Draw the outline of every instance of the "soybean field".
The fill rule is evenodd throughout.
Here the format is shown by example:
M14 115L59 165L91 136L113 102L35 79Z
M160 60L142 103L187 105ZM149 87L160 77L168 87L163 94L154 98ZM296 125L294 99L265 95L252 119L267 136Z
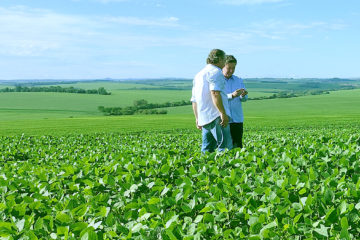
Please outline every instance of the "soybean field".
M126 106L134 100L141 98L160 103L167 101L189 99L189 81L162 82L108 83L106 90L113 92L110 96L72 94L68 93L0 92L0 240L43 240L54 239L79 240L132 239L164 240L237 239L261 240L266 239L292 240L317 239L360 239L360 100L359 89L335 91L318 95L307 95L287 98L251 100L243 104L245 116L244 148L231 150L224 153L200 154L201 132L196 129L191 106L169 107L167 115L104 116L95 109L100 104L107 106ZM299 88L303 87L299 82L263 83L256 80L253 91L256 96L267 97L281 85L284 90L290 83ZM85 88L101 87L102 82L75 83Z
M232 150L223 154L211 154L201 155L199 151L200 139L197 133L190 131L155 133L145 132L122 134L97 134L62 136L31 136L1 137L0 142L1 155L0 192L2 199L0 203L0 236L4 239L238 239L360 239L360 135L356 128L350 126L346 129L302 129L263 131L249 133L246 137L246 149Z

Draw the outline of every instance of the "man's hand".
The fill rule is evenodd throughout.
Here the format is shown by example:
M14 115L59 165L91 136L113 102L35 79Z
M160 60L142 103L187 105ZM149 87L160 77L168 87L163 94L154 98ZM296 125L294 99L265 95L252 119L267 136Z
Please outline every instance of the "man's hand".
M244 89L239 89L235 90L232 94L232 98L233 98L237 97L241 95Z
M220 116L221 120L220 124L222 127L226 127L228 125L229 121L229 119L227 115L225 114L221 114Z
M243 97L247 95L248 93L248 91L244 89L243 90L241 94L241 97Z
M198 124L198 120L196 120L196 125L197 129L202 130L202 126L199 126Z
M214 104L218 111L219 111L221 120L220 124L222 127L226 127L227 126L229 121L229 117L227 116L223 105L222 98L220 92L221 91L216 91L212 90L211 93L212 100Z

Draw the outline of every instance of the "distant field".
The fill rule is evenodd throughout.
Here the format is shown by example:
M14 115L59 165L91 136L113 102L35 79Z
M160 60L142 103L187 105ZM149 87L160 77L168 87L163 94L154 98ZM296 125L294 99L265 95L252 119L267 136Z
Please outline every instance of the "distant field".
M98 106L113 107L124 107L133 105L135 100L144 99L151 103L157 103L174 102L184 100L189 101L191 96L191 90L111 90L111 95L76 94L68 93L25 92L17 93L0 93L0 120L36 119L42 119L47 118L51 119L58 118L81 117L88 116L100 116L103 114L97 110ZM251 97L267 96L272 95L272 93L250 92Z
M101 96L81 95L79 101L79 96L75 94L70 94L64 99L62 94L29 93L28 98L20 98L19 94L24 97L23 93L13 93L4 98L4 94L0 94L0 135L28 133L37 135L42 134L86 133L101 132L122 132L148 130L172 130L178 128L183 128L194 130L194 119L191 106L185 106L173 108L168 108L168 115L156 115L112 116L103 116L90 106L89 99L95 97L99 106L102 99L105 104L107 96ZM360 89L331 92L326 95L308 96L286 99L253 100L244 103L245 125L248 129L262 127L304 127L325 126L335 124L352 124L360 127ZM173 96L172 91L162 91L156 92L159 96L158 100L169 98L180 99L186 96L188 92ZM140 94L145 98L146 94L141 91L135 91L131 94ZM11 103L14 109L5 109ZM154 99L154 95L148 96ZM32 110L30 106L35 106ZM116 95L108 97L116 97ZM13 96L12 100L9 96Z
M244 112L246 119L262 119L266 121L270 119L284 120L289 119L295 120L307 117L314 118L320 117L327 118L337 118L341 119L349 117L360 117L360 89L355 90L348 90L331 92L330 94L298 97L294 98L258 100L254 100L243 103ZM192 109L187 106L172 108L168 108L169 114L192 113Z
M191 92L183 90L176 91L172 90L118 90L116 91L112 91L112 95L99 95L81 94L59 93L0 93L0 120L47 118L93 116L101 116L102 114L97 109L98 106L113 107L123 107L133 105L134 100L144 99L152 103L164 103L168 101L173 102L183 100L190 100Z
M86 89L97 89L100 87L104 87L107 91L124 90L191 90L192 86L192 79L146 79L142 80L124 80L120 81L106 80L80 81L57 81L43 82L33 81L16 83L21 85L30 87L35 86L41 86L46 87L55 85L65 87L72 87ZM269 93L288 92L302 92L308 90L316 91L325 90L339 90L348 87L360 87L360 80L340 79L266 79L256 78L254 79L244 79L246 87L253 93L253 97L265 96L272 95ZM14 87L15 83L13 86L9 86L9 82L5 83L0 83L0 89L6 87Z
M109 82L96 81L92 82L81 82L70 84L56 84L56 85L64 87L69 87L71 86L76 88L89 89L97 89L101 87L105 87L108 91L118 90L122 90L138 88L155 88L158 86L154 86L147 84L138 83L120 82ZM43 86L53 86L52 84L50 85L40 85Z

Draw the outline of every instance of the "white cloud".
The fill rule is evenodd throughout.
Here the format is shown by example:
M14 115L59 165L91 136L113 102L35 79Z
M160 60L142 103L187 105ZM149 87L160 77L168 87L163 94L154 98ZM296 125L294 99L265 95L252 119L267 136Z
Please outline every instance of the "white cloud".
M277 39L284 39L288 38L292 36L309 36L309 33L324 31L333 31L345 29L346 25L342 23L334 23L319 21L309 22L305 23L293 22L288 22L277 20L272 19L263 22L259 22L251 24L249 28L249 32L256 34L257 36L276 40Z
M254 5L268 3L276 3L284 1L285 0L218 0L219 3L229 5Z
M115 23L130 25L147 26L165 26L172 27L179 26L178 21L179 19L175 17L171 17L158 19L147 19L135 17L125 17L119 16L121 17L110 17L104 18L105 21Z
M126 2L130 0L95 0L98 2L104 3L115 2Z
M60 14L44 9L35 9L22 6L8 8L0 8L0 55L31 56L45 56L86 55L109 51L111 55L111 49L116 47L117 51L131 51L128 49L141 49L154 46L181 46L201 48L210 48L214 46L247 45L262 38L274 41L283 40L295 35L309 35L310 30L324 30L328 31L339 30L347 26L340 22L330 23L319 21L304 23L270 20L251 24L246 27L233 29L215 30L196 29L180 25L178 17L154 18L146 18L123 16L104 17L98 16L81 16ZM168 30L176 29L177 35L163 33L164 28ZM157 28L157 31L142 31L148 27ZM208 36L205 42L203 36Z
M84 26L87 22L83 19L73 16L62 15L41 9L33 9L22 6L18 6L7 9L0 7L0 37L0 52L2 55L6 54L18 56L38 56L43 54L52 50L57 50L71 40L72 36L77 34L80 26Z
M75 2L85 1L89 1L96 2L104 4L115 3L130 3L145 6L151 6L160 7L158 8L164 7L164 3L163 5L162 0L161 1L157 0L71 0Z
M105 4L113 2L128 2L132 0L92 0L90 1L104 3ZM90 0L72 0L70 1L77 2L84 1L88 1Z
M0 7L0 56L41 56L63 58L67 56L88 55L99 53L118 45L113 39L122 39L122 44L128 49L134 46L135 42L144 46L152 45L156 41L162 42L161 38L143 35L141 29L148 27L158 28L169 27L176 27L180 26L176 17L158 18L149 19L134 17L118 17L82 16L59 14L50 10L29 8L22 6L15 6L17 7L5 8ZM148 42L145 39L154 39ZM133 34L138 31L140 34ZM130 25L130 29L125 27Z

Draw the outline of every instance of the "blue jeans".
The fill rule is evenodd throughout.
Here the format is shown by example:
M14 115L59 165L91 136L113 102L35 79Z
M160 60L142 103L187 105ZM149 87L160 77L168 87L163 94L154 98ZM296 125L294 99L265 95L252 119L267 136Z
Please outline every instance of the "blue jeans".
M233 148L231 134L229 125L225 128L220 125L221 120L219 116L218 118L211 122L212 123L207 124L202 127L202 147L201 149L202 153L209 152L213 152L217 149L219 151L224 151L225 149L229 149L229 150Z

